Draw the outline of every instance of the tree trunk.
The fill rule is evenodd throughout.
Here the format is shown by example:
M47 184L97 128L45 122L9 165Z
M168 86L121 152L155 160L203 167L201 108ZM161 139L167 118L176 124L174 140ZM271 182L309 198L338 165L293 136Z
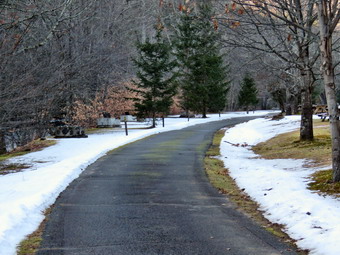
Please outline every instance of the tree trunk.
M292 115L292 108L291 104L287 104L285 112L287 116ZM284 111L281 112L284 113Z
M5 139L4 136L4 131L3 133L0 129L0 154L6 153L7 152L6 149Z
M207 118L207 114L206 116L207 112L207 109L205 105L204 104L202 111L202 118Z
M297 91L296 93L294 89L290 90L288 89L286 92L286 115L294 115L298 114L299 110L298 108L299 108L298 98Z
M285 113L286 111L285 102L280 100L279 101L279 105L282 113Z
M292 115L298 114L299 110L298 109L298 102L297 98L293 98L295 99L292 99Z
M322 65L321 68L323 75L325 89L327 101L330 124L331 133L332 149L332 158L333 180L335 182L340 182L340 126L339 115L337 103L336 98L334 71L332 56L332 34L329 30L329 22L327 22L329 17L327 15L326 10L323 5L323 1L319 1L318 9L318 13L320 33L321 45L320 43L321 61Z
M313 135L313 123L312 96L312 76L310 71L301 70L301 75L303 84L301 85L303 86L301 90L301 119L300 136L300 140L303 141L309 141L313 140L314 136Z
M340 132L339 125L340 125L338 108L337 106L335 90L334 76L333 67L331 72L327 67L328 71L323 74L325 86L327 101L329 117L331 133L332 149L332 158L333 180L335 182L339 182L340 180Z
M156 126L156 115L154 112L152 115L152 128L155 128Z

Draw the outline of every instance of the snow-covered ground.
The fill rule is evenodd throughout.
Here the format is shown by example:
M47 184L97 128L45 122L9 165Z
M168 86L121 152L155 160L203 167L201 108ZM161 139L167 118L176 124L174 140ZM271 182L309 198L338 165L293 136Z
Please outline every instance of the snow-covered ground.
M311 250L310 254L319 255L336 255L340 254L340 200L332 197L324 197L312 192L307 189L308 177L318 169L303 168L304 160L271 160L261 159L249 149L251 146L271 138L280 133L291 131L298 128L300 123L300 117L296 116L291 116L279 121L273 121L266 119L258 119L238 125L228 130L222 140L221 147L221 157L226 167L229 168L231 176L235 179L239 187L244 189L251 197L259 203L267 218L273 222L285 225L285 230L293 239L298 240L297 245L302 248ZM247 145L244 147L234 145L241 144Z
M31 233L37 228L44 217L42 212L52 204L58 196L68 185L73 180L90 164L109 151L120 146L157 133L184 128L189 126L207 122L246 116L244 112L222 114L220 118L218 115L208 115L208 119L192 119L188 122L186 118L166 118L164 129L160 123L156 129L137 129L129 130L129 136L126 136L124 129L115 129L98 134L93 134L85 139L59 139L57 144L41 151L28 154L11 160L15 162L30 164L33 166L22 172L0 176L0 255L9 255L16 254L16 247L25 236ZM263 115L269 112L257 111L248 115ZM130 127L135 128L137 127L135 123L130 123Z
M310 249L312 254L324 254L331 255L340 254L340 247L337 243L340 232L340 201L330 197L322 197L307 190L306 186L307 178L315 169L307 169L302 167L304 160L269 160L259 159L251 152L250 147L234 146L229 143L254 145L259 142L264 141L280 133L299 128L299 117L290 117L279 121L271 121L263 118L238 125L228 130L221 145L222 158L240 187L245 188L249 195L259 202L267 217L272 221L286 225L288 234L293 238L299 240L298 245L302 248ZM184 128L188 126L206 122L237 117L245 116L245 113L228 113L221 116L211 114L208 119L192 119L188 123L186 119L172 118L166 119L166 128L159 126L154 129L135 129L129 131L129 136L125 136L124 129L107 131L103 133L90 135L85 139L58 139L57 145L13 159L14 162L31 163L32 167L22 172L0 176L0 255L10 255L15 254L17 244L28 234L36 229L44 217L42 212L52 204L60 193L90 164L110 150L125 144L157 133ZM255 112L256 115L262 115L266 112Z

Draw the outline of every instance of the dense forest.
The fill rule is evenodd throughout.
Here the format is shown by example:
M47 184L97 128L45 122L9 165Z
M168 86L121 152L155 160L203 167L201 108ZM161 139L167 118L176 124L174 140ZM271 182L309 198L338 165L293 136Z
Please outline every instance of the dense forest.
M96 0L16 1L2 0L0 6L0 149L4 151L12 149L6 145L6 137L16 140L17 146L45 134L52 118L63 118L69 123L92 126L103 111L118 117L121 113L134 111L134 102L126 99L133 96L130 88L135 83L137 70L134 61L138 54L137 41L142 43L155 36L155 27L161 26L164 39L170 46L177 47L174 39L180 28L181 16L197 12L197 6L203 3L211 6L213 13L209 18L212 29L219 32L220 53L229 76L225 110L245 109L239 101L239 93L246 74L251 77L256 85L257 99L255 99L257 109L265 109L277 107L288 114L302 112L301 139L306 140L313 139L311 117L314 104L333 104L327 108L333 109L336 104L338 92L336 87L339 70L339 31L337 26L340 16L338 1L314 0L285 1L271 0L266 1L236 0L232 1L212 0L208 1L190 0ZM179 113L184 110L176 95L170 113ZM334 122L339 119L338 113L333 112ZM323 80L328 80L325 87Z

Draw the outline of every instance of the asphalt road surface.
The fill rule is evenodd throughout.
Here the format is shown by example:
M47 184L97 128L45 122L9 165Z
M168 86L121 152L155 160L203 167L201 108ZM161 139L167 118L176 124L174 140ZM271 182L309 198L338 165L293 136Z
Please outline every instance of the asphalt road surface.
M100 159L90 166L60 195L50 216L44 232L42 245L37 255L82 254L100 255L113 254L148 254L196 254L213 255L217 254L252 255L296 254L275 237L263 230L246 217L236 211L225 196L218 193L210 184L202 167L205 153L211 143L214 132L223 127L237 124L247 119L241 118L198 125L180 130L163 133L138 141L115 150Z

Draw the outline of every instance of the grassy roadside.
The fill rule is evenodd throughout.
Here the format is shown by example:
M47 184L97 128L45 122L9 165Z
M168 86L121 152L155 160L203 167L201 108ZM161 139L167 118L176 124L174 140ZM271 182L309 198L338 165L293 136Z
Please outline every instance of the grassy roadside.
M315 120L313 124L314 126L314 141L307 141L299 142L299 130L279 135L265 142L260 143L253 147L254 152L259 155L263 158L270 159L289 159L287 158L296 159L309 159L310 163L310 166L316 166L320 167L327 166L331 164L331 143L329 127L329 122L322 122L319 120Z
M20 156L33 152L41 150L44 148L54 145L58 142L54 140L44 140L38 139L31 142L24 146L19 147L12 152L3 154L0 154L0 175L4 175L10 173L19 172L22 170L30 167L31 166L27 164L13 163L6 163L6 159L7 160L14 157Z
M326 168L331 165L331 141L329 127L329 122L323 122L320 120L314 120L314 141L307 141L299 142L299 131L295 131L279 135L263 143L261 143L253 147L253 151L263 158L270 159L284 159L288 158L299 159L308 159L306 166L315 167ZM309 185L309 189L319 193L319 194L326 195L324 194L340 197L340 183L332 183L332 169L315 172L311 177Z
M42 150L42 149L56 144L56 140L46 140L38 139L31 142L26 145L19 147L12 152L3 154L0 154L0 161L3 161L10 158L27 154L31 152Z
M205 169L209 179L213 186L217 188L221 193L226 194L228 198L232 203L236 205L237 209L252 219L265 229L278 237L285 242L293 246L299 253L303 255L308 254L308 252L303 250L298 249L295 244L295 240L291 239L288 235L281 230L283 226L276 224L274 224L267 220L259 209L259 205L250 198L243 190L239 189L234 180L229 174L228 169L224 168L223 162L215 157L220 156L219 148L221 140L224 136L225 130L220 130L214 136L212 145L207 152L204 162L205 166Z
M44 212L45 218L36 231L35 231L29 235L18 245L17 250L17 255L35 255L37 251L37 250L40 246L42 239L42 235L45 228L46 223L51 212L53 208L53 205L50 207Z

